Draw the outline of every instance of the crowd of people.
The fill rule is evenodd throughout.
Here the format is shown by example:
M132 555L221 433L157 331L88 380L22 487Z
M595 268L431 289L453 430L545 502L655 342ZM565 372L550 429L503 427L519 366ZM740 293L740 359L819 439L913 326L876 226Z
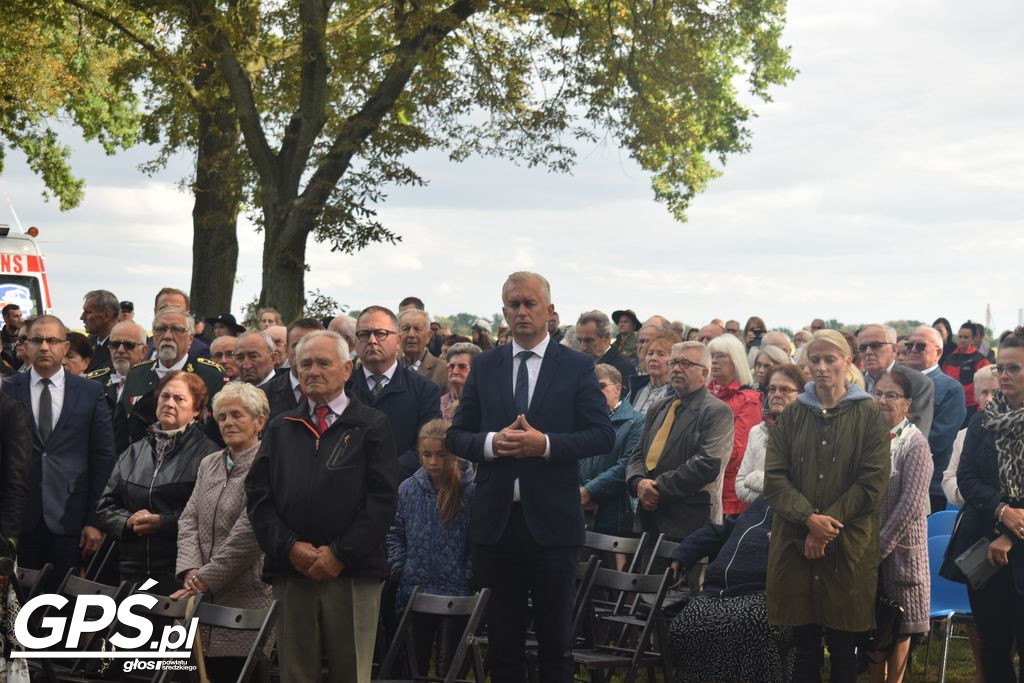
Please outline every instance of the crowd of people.
M955 332L944 318L902 336L885 324L867 324L851 334L815 321L792 336L754 317L690 327L657 315L641 321L632 310L587 311L563 327L544 276L518 271L500 289L505 325L496 330L480 319L465 338L432 321L420 298L366 307L356 316L284 321L275 309L260 310L253 330L226 313L207 319L192 313L187 292L167 287L155 294L151 334L132 320L135 306L102 289L84 295L81 334L51 314L23 320L17 305L3 307L0 419L0 552L30 569L52 564L51 592L68 572L77 573L108 538L116 542L117 577L181 600L200 593L216 603L253 609L279 601L275 638L282 681L326 680L369 681L378 631L389 634L414 588L449 596L490 588L488 667L495 682L526 680L526 630L532 623L541 681L572 681L574 583L585 529L616 536L661 535L679 542L671 568L692 590L671 624L679 680L820 680L828 643L831 682L855 681L862 634L876 629L876 599L896 600L904 611L893 640L867 652L873 681L902 680L913 637L928 631L930 587L926 517L950 503L962 508L942 574L966 582L952 558L987 537L991 563L1007 567L968 592L977 622L978 660L986 681L1014 680L1012 650L1024 633L1024 328L1002 334L993 352L983 327L968 320ZM413 623L415 661L444 669L456 648L463 622L421 616ZM234 680L253 641L247 636L213 630L203 636L210 680Z

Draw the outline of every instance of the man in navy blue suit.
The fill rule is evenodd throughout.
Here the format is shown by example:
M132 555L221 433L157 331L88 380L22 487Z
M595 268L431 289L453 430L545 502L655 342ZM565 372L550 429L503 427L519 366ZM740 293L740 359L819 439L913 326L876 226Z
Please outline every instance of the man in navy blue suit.
M511 329L512 343L476 356L446 441L450 451L477 464L476 487L470 522L473 567L478 583L491 589L488 622L492 679L497 683L525 681L525 641L531 598L541 682L570 683L573 679L571 624L576 563L585 532L578 486L577 460L612 450L614 433L590 357L551 342L546 326L553 310L548 281L536 273L511 273L502 289L503 313Z
M97 550L102 540L96 519L96 504L115 462L113 435L109 410L101 383L63 372L61 362L68 349L66 326L55 316L43 315L36 319L28 334L26 349L31 369L3 383L3 391L25 405L32 414L32 459L28 497L18 542L19 563L28 568L39 568L48 562L54 565L51 588L57 584L68 570L80 567L83 559Z

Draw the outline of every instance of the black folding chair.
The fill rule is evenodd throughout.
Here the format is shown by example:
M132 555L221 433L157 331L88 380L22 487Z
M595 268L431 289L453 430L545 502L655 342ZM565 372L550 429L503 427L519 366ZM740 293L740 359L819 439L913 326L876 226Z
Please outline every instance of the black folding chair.
M473 596L441 596L420 592L418 585L413 590L398 625L398 629L379 671L377 681L393 680L400 654L404 649L412 681L442 681L446 683L455 683L469 655L473 653L473 668L476 681L483 682L485 677L476 634L482 620L490 592L486 587ZM467 617L467 622L458 645L447 670L443 678L418 671L413 633L413 614L426 614L447 617Z
M662 604L671 580L671 570L666 570L661 576L619 572L607 569L599 569L594 581L594 589L605 589L635 598L619 600L613 613L594 614L594 619L608 631L624 628L631 632L629 637L621 639L630 642L630 646L597 642L593 647L575 649L572 655L576 664L587 669L594 683L604 683L608 671L625 670L621 683L633 683L641 669L646 669L649 683L656 683L655 669L661 669L664 682L672 680L672 667L667 635L667 626L662 610ZM644 594L654 594L650 609L644 614L636 610L637 598ZM535 653L528 653L528 657L534 657Z
M49 605L42 614L43 619L64 611L68 617L80 596L93 595L104 595L112 599L118 605L132 593L133 585L125 580L115 587L99 583L76 576L73 569L69 569L56 592L68 599L70 603L60 610ZM58 662L50 664L60 680L87 680L97 673L88 670L89 663L98 661L93 658L79 657L66 666ZM93 652L106 649L109 638L119 626L116 617L107 627L98 631L83 634L81 641L70 648L80 652ZM88 607L85 613L86 619L92 622L102 615L98 607ZM40 664L45 673L47 666ZM45 653L41 653L40 657L45 657ZM29 660L31 666L35 660Z
M151 608L140 605L133 608L132 613L149 618L156 626L161 628L177 621L185 621L189 616L189 599L173 600L169 597L150 594L157 599L157 603ZM163 674L159 671L153 674L146 671L136 671L131 673L120 673L121 680L128 681L158 681ZM193 610L202 602L204 595L198 594L192 606Z
M263 651L277 617L278 601L273 601L266 609L238 608L224 606L205 601L203 594L199 594L191 612L187 615L186 619L196 618L200 626L214 627L234 630L255 631L256 635L239 676L236 682L241 683L247 682L258 669L261 681L270 681L269 663ZM172 671L163 671L158 680L159 683L168 683L173 675ZM195 663L196 653L192 652L191 660Z
M45 586L46 582L53 570L53 564L47 563L42 568L37 570L25 568L19 566L16 571L16 578L22 592L18 599L23 599L24 603L40 594Z
M631 557L625 569L630 572L638 571L641 553L648 536L646 532L642 533L640 537L622 537L609 535L591 531L587 531L585 537L583 548L591 551L623 554Z

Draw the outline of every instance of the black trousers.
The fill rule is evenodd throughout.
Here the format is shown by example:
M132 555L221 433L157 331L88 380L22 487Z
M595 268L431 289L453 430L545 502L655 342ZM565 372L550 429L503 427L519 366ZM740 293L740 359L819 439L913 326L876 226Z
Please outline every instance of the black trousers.
M412 630L417 664L417 673L422 676L427 675L435 644L437 648L435 675L439 678L445 678L459 644L460 638L466 627L467 617L448 617L426 614L413 614ZM472 659L467 657L458 676L463 677Z
M980 644L982 674L986 683L1001 683L1024 680L1014 669L1013 656L1013 643L1015 639L1019 647L1024 641L1024 597L1015 590L1012 569L1005 567L987 581L981 588L973 589L968 585L968 595L977 628Z
M83 563L80 545L80 534L72 535L55 534L48 529L44 521L40 518L31 530L23 532L18 538L18 562L20 566L30 569L41 569L46 563L51 563L54 568L42 592L54 593L70 568L76 576Z
M824 660L821 642L823 632L829 649L830 659L830 683L855 683L857 675L856 640L858 633L825 628L815 623L794 628L794 635L797 649L793 677L794 683L820 683Z
M520 683L526 680L525 638L531 615L529 604L532 599L532 616L538 642L539 677L541 683L572 683L574 675L571 628L576 567L579 554L578 546L545 547L537 544L527 528L520 505L514 504L501 540L496 545L474 545L472 552L473 565L478 584L491 590L487 619L491 678L494 683Z

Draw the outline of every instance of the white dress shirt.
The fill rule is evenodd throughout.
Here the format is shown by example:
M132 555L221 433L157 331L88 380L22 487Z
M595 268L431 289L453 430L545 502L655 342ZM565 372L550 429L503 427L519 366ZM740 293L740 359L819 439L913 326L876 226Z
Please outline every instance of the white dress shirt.
M264 386L273 379L276 375L276 369L272 367L268 375L261 380L256 386L259 388Z
M532 351L534 355L526 359L528 378L528 407L532 401L544 355L550 341L549 335L545 334L544 338L532 349L527 349L519 345L514 339L510 342L513 361L512 366L512 388L514 397L517 382L519 367L523 360L517 356L522 351ZM493 440L496 432L490 432L485 436L484 451L485 460L493 460L496 456L493 450ZM518 477L514 482L513 501L518 502L520 498L520 486ZM550 458L550 440L545 433L545 450L542 457Z
M302 398L302 392L299 380L295 373L289 372L289 379L291 388L295 397L295 400L297 404L301 402Z
M56 427L62 410L65 390L65 372L62 368L49 379L51 383L50 388L52 412L52 420L51 429ZM33 415L38 427L38 421L40 400L43 388L42 378L33 367L30 371L30 392Z
M326 416L326 421L329 429L338 417L342 414L349 403L349 399L343 390L335 399L326 404L330 410ZM315 407L318 404L311 399L308 399L308 411L313 425L316 425Z
M188 354L186 353L181 359L169 367L164 367L162 361L158 360L154 368L155 371L159 379L163 379L165 375L173 371L184 369L188 359Z

